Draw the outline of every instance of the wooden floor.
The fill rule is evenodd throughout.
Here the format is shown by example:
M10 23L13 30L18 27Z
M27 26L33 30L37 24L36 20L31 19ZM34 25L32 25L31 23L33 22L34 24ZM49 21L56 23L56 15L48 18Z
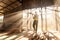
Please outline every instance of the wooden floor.
M20 33L12 33L12 34L7 34L7 33L0 33L0 40L42 40L42 38L38 38L38 37L41 37L39 36L40 34L39 33L37 33L38 34L37 37L34 37L36 35L36 32L33 31L24 31ZM49 37L50 39L49 40L60 40L60 33L57 32L51 32L51 34L49 34L51 37ZM48 40L48 39L44 39L44 40ZM42 35L42 34L41 34ZM51 35L52 34L52 35ZM59 35L59 36L58 35ZM36 38L37 38L37 39Z
M27 31L24 31L20 33L14 33L10 34L6 33L0 33L0 40L20 40L22 38L27 40L28 39L27 35ZM33 34L33 33L32 32L32 34ZM24 38L24 36L25 36L25 37Z

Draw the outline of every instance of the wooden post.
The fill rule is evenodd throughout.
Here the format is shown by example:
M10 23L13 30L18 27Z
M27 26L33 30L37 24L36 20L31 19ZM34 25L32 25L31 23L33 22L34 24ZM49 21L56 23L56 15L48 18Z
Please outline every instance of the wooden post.
M45 25L46 29L45 29L47 32L47 27L48 29L47 24L47 11L45 6L45 17L46 27Z
M41 29L43 32L43 20L42 9L42 0L41 2Z

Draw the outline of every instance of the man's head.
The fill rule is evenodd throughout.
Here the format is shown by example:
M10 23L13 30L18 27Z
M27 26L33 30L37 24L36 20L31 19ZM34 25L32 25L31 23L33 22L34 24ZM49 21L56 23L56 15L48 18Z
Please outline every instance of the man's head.
M37 15L37 12L35 10L35 15Z

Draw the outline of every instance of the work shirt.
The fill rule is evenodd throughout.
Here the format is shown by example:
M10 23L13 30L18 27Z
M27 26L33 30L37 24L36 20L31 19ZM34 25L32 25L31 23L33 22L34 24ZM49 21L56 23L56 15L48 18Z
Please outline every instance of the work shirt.
M38 20L38 16L36 15L34 15L33 19L36 20Z

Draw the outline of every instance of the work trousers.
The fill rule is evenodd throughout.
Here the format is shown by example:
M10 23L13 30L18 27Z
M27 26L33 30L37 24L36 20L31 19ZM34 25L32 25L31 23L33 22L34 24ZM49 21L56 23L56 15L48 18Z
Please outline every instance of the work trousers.
M33 23L33 27L36 32L37 30L38 24L38 20L34 20Z

